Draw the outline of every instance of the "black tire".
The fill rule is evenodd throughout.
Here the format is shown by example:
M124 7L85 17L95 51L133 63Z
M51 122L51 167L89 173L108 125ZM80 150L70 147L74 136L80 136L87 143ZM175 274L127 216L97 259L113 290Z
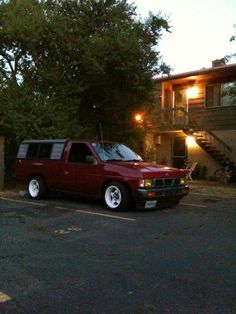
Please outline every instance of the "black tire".
M119 182L111 182L105 186L103 195L104 201L107 207L111 210L116 211L120 211L128 209L131 205L132 202L130 192L128 188L123 184Z
M28 191L30 198L37 199L44 198L47 192L47 188L45 183L42 177L38 176L37 176L30 178L28 185Z
M222 168L217 169L214 173L215 180L216 179L219 181L224 182L225 178L225 170Z

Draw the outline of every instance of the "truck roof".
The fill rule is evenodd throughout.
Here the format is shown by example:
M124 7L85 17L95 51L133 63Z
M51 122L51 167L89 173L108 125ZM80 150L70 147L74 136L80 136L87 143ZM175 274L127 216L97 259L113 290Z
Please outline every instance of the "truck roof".
M21 143L24 144L39 143L65 143L69 140L67 139L53 139L37 140L32 139L28 140L25 140Z
M100 140L96 140L88 139L90 140L84 139L79 140L77 139L71 139L67 138L69 139L50 139L38 140L31 139L22 141L21 144L38 144L51 143L49 144L58 143L65 143L70 141L71 142L89 143L119 143L117 142L105 140L104 141Z

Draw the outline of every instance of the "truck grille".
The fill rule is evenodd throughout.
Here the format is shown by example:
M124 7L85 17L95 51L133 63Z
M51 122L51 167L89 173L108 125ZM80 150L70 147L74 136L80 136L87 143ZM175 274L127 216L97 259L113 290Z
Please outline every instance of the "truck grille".
M180 185L180 178L157 178L159 179L155 179L155 186L158 187L176 186Z

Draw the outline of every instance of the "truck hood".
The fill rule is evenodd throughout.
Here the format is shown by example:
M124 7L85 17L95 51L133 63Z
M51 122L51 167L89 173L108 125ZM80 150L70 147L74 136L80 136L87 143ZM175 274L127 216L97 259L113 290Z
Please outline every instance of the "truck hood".
M158 178L175 177L185 177L185 173L181 170L176 168L170 167L164 165L145 162L107 162L105 166L106 170L114 170L112 171L114 174L114 171L121 172L125 172L127 176L128 175L136 177L151 178L160 177Z

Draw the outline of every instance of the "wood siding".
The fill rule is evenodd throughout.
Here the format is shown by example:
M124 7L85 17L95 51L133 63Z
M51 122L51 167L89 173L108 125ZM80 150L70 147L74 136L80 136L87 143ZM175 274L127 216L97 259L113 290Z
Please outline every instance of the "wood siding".
M194 128L201 130L235 130L236 128L236 106L228 107L207 108L204 106L190 106L189 111L189 127Z

